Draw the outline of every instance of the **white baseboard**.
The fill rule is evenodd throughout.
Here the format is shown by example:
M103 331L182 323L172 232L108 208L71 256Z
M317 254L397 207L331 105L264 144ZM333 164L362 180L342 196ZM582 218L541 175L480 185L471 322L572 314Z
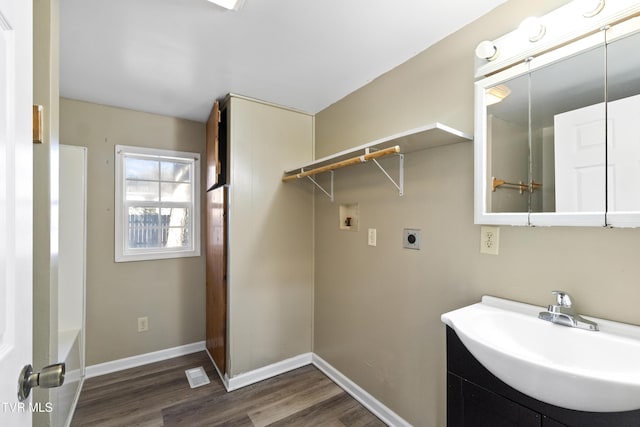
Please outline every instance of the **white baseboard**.
M402 418L339 371L332 366L314 352L312 362L315 366L355 399L389 426L408 427L412 425Z
M305 353L255 370L240 374L230 378L225 375L227 391L232 391L287 372L307 365L311 364L313 355L312 353Z
M225 388L228 393L229 389L229 377L225 374L223 375L220 370L215 361L211 355L208 349L205 349L208 356L217 373Z
M144 354L116 360L86 367L85 378L90 378L111 373L160 361L196 352L205 350L205 341L198 342Z

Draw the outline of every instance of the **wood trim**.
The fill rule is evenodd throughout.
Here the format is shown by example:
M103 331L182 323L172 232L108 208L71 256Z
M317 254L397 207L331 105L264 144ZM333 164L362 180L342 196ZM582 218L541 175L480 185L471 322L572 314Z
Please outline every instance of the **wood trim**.
M228 195L227 186L208 191L206 201L207 205L206 248L206 347L221 375L226 374L227 330L227 217Z
M211 112L206 124L206 190L208 190L215 186L218 182L218 176L221 170L221 166L219 157L220 153L219 146L219 129L220 113L219 102L215 101Z
M43 143L43 105L33 105L33 143Z

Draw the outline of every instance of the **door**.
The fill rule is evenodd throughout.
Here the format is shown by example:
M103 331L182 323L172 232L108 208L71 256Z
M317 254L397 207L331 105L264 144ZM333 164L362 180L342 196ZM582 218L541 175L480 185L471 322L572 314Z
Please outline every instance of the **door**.
M637 186L640 181L640 122L637 117L640 110L640 94L608 103L608 113L611 131L607 142L608 158L608 207L608 212L640 212L640 193Z
M218 134L220 117L219 102L215 101L211 112L206 124L206 163L207 167L206 174L206 190L208 191L218 184L218 178L221 171L219 135Z
M221 375L226 374L227 292L227 203L228 198L226 186L207 192L206 261L206 347L217 368Z
M31 363L32 353L32 207L33 203L32 188L32 97L32 0L0 0L0 252L0 425L7 427L23 427L31 425L31 399L19 403L17 395L18 377L24 365Z
M556 212L605 212L605 173L604 168L605 146L605 103L601 103L555 115L555 142Z
M605 198L604 159L604 128L604 104L598 104L557 115L555 119L556 145L556 207L558 212L565 211L574 212L603 211ZM608 103L607 128L608 196L608 212L629 212L640 211L640 199L637 187L640 177L640 147L638 135L640 131L640 123L636 117L640 104L640 96L633 96Z

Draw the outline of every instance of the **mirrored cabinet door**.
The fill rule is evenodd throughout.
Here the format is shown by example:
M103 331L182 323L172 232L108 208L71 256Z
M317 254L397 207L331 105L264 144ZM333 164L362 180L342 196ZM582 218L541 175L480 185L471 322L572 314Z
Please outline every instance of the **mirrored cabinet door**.
M530 213L530 225L582 225L605 226L605 171L606 139L606 52L604 31L578 43L563 48L548 57L543 56L530 61L530 138L531 142Z
M529 198L525 186L528 180L529 170L529 140L528 109L529 79L528 75L523 75L489 87L485 91L487 106L487 139L489 147L490 176L487 180L488 205L492 213L517 212L529 212Z
M519 64L497 75L476 83L476 135L482 134L484 143L475 145L475 158L476 180L475 185L476 223L497 224L528 225L529 195L526 189L529 173L529 87L528 64Z
M640 53L640 19L637 18L608 31L608 36L611 40L607 46L607 113L609 129L607 143L607 224L614 226L640 226Z

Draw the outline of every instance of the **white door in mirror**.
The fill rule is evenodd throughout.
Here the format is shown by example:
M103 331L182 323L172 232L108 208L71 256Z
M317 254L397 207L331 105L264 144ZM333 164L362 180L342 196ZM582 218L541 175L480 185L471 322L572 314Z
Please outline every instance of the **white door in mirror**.
M605 130L605 103L601 103L556 115L554 119L555 143L556 212L603 212L605 208L604 158Z
M640 192L638 188L640 181L640 122L637 115L640 110L640 94L608 103L609 136L607 140L608 166L608 212L640 212Z
M627 212L640 211L640 194L636 185L640 180L640 146L637 135L640 134L640 123L637 119L637 111L640 111L640 94L607 103L607 135L605 139L605 103L600 103L557 115L554 122L555 132L556 212L596 212L605 210L605 202L604 161L603 156L605 140L607 144L608 174L608 200L607 211L612 212Z

